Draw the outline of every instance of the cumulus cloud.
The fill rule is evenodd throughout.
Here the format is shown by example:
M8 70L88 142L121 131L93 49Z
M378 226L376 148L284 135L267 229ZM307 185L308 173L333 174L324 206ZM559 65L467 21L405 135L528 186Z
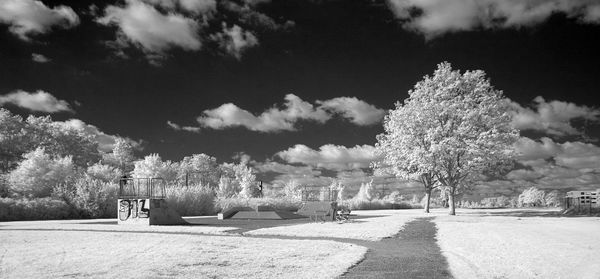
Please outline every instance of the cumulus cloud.
M584 23L596 24L600 23L600 2L593 0L581 0L577 1L567 0L533 0L529 1L517 0L388 0L389 6L396 16L403 22L406 29L421 33L430 38L446 33L478 29L515 28L531 26L543 22L556 13L562 13L571 18L575 18Z
M160 54L169 49L174 47L178 47L187 50L197 50L201 48L202 44L198 35L199 29L199 24L196 20L177 13L172 12L165 14L157 10L154 6L138 0L127 0L125 6L108 5L104 11L104 16L97 19L98 23L109 26L116 26L119 28L118 41L120 45L129 43L142 48L144 51L155 54Z
M49 93L41 90L31 93L22 90L18 90L5 95L0 95L0 106L7 104L11 104L32 111L51 113L64 112L74 112L71 108L68 102L58 99Z
M370 163L377 159L374 146L366 145L359 145L350 148L331 144L321 146L319 150L315 150L305 145L299 144L284 151L279 152L275 155L290 163L299 163L311 166L338 171L364 168L368 168Z
M385 111L354 97L339 97L324 101L317 101L316 103L321 105L321 108L332 112L341 114L344 117L350 119L354 123L358 125L372 125L381 122L386 112Z
M83 131L87 134L93 137L98 144L99 144L98 149L104 152L111 152L113 149L117 139L121 136L107 134L103 132L97 127L93 125L88 124L78 119L70 119L63 122L58 122L66 126ZM141 150L143 142L141 139L137 141L129 138L124 138L136 149Z
M331 117L325 111L319 108L315 108L312 104L304 101L294 94L289 94L285 96L284 110L274 107L269 109L257 116L246 110L242 109L231 103L224 104L217 108L204 111L202 116L198 117L197 120L203 127L207 127L215 129L222 129L230 127L244 127L252 131L267 132L273 132L285 130L290 131L296 130L295 123L299 120L311 120L323 123Z
M179 131L198 132L200 132L201 128L200 127L186 126L182 126L171 121L167 121L167 125L174 130Z
M295 131L296 129L295 125L298 120L311 120L320 123L324 123L330 119L335 114L339 114L343 117L348 119L353 123L359 125L371 125L380 122L385 112L385 111L358 99L354 97L342 97L321 101L316 101L317 106L305 101L293 94L289 94L285 96L285 102L282 109L273 107L263 112L259 115L255 115L247 110L243 109L232 103L227 103L213 109L205 110L202 115L196 119L202 127L217 129L223 129L231 127L244 127L250 130L262 132ZM183 130L177 125L171 125L174 130Z
M79 24L79 18L72 8L67 6L61 5L51 8L47 7L43 2L32 0L2 0L0 3L0 22L9 25L9 31L25 41L29 41L31 35L48 33L54 27L71 28Z
M46 63L51 61L52 60L41 54L33 53L32 53L32 61L39 63Z
M573 103L565 102L556 100L547 102L543 97L539 96L534 99L534 109L524 107L517 103L511 101L511 104L514 109L513 113L512 124L515 128L523 130L535 130L545 132L552 135L564 136L567 135L581 135L580 131L573 127L571 122L576 119L584 119L596 122L599 120L600 110L582 105L577 105Z
M225 23L223 23L221 32L211 35L211 39L217 42L221 48L229 54L233 56L238 59L241 59L242 53L247 49L251 47L255 46L259 44L258 40L254 34L249 31L241 29L237 24L230 28L229 29Z

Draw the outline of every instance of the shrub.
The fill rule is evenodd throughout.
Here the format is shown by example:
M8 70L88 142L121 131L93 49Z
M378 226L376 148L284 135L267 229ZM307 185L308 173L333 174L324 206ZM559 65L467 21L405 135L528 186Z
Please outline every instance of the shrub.
M9 183L13 192L29 197L45 197L50 196L53 187L58 184L66 181L70 181L75 174L73 164L72 157L68 156L63 158L54 158L45 152L45 148L39 148L23 155L25 159L19 163L18 167L10 173L8 177Z
M54 188L53 193L54 196L62 199L76 210L81 218L112 218L116 217L117 199L117 185L86 177L78 179L73 185L65 183L61 184Z
M30 199L32 200L24 199L0 198L0 221L34 220L70 219L78 218L77 212L69 205L64 201L47 197L45 198Z
M199 184L186 186L178 186L170 185L166 187L166 199L170 206L174 208L181 216L188 216L211 215L215 213L215 206L214 202L215 198L215 191L207 186L206 187Z
M354 198L346 200L340 202L340 206L353 210L367 210L390 209L404 209L421 208L421 206L419 205L412 204L406 201L393 201L386 199L372 199L371 201L363 199Z
M221 212L234 207L248 207L257 208L257 206L268 206L274 208L275 210L290 211L297 211L301 207L302 203L299 199L282 198L266 197L261 198L252 198L248 199L238 198L221 198L217 199L215 206L215 211Z

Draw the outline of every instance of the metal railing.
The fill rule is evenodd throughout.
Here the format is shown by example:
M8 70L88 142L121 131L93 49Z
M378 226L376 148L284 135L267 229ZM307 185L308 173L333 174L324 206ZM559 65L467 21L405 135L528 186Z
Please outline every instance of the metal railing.
M161 178L121 178L119 182L119 198L147 198L164 199L166 196L165 184L166 186L165 180Z
M336 190L324 187L316 186L304 186L301 191L301 199L303 202L310 201L336 201L338 194L338 190Z

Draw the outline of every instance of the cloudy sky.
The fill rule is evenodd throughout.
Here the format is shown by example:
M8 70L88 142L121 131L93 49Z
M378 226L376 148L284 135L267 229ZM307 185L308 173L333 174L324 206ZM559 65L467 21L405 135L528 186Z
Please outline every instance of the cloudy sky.
M447 61L460 70L482 69L513 103L514 111L513 125L522 130L522 138L515 147L520 151L519 164L505 179L486 182L482 189L503 193L527 185L537 185L545 189L600 188L599 105L597 99L600 71L600 2L593 0L413 0L365 1L174 0L62 1L0 0L0 105L17 114L47 115L98 135L104 149L109 150L112 136L126 137L139 144L140 156L158 152L164 159L175 160L196 153L207 153L224 163L244 154L250 157L261 178L274 183L293 178L312 183L326 183L331 176L350 181L364 181L369 174L367 167L373 156L374 137L382 131L382 118L395 103L407 97L407 91L426 74L431 74L439 62ZM380 184L399 184L390 179L378 178Z

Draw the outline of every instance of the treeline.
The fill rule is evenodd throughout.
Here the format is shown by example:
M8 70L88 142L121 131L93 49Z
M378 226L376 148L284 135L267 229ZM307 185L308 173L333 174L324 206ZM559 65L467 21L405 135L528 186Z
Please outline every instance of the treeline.
M48 116L42 117L30 116L25 119L0 107L0 220L115 217L117 183L123 175L140 178L151 177L162 177L171 188L187 185L186 189L169 189L170 198L183 204L209 203L196 210L190 209L188 205L179 207L186 213L199 215L205 213L212 213L215 195L222 198L240 197L248 198L260 195L255 176L247 161L242 159L239 163L226 163L218 164L216 158L203 154L196 154L183 158L180 162L163 161L158 154L152 154L140 159L136 158L131 141L126 139L117 137L109 152L100 150L98 142L94 135L75 123L54 121Z

